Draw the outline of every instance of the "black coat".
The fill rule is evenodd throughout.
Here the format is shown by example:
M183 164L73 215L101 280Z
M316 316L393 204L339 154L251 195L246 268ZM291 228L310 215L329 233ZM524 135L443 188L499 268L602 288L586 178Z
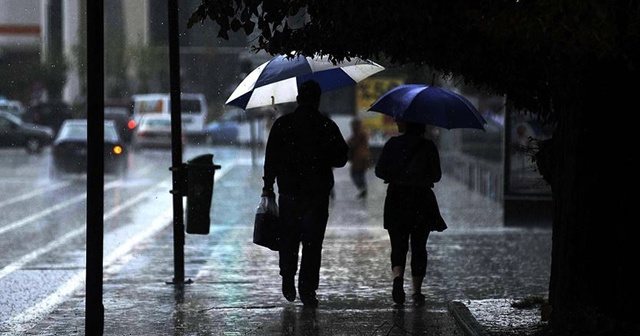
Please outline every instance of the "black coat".
M385 144L375 167L375 175L384 180L388 185L384 208L384 229L393 229L414 226L425 226L431 231L442 231L446 229L446 225L441 216L435 195L432 189L435 183L441 180L441 171L439 153L433 141L416 134L405 133L399 136L393 137Z
M306 106L299 106L294 112L280 117L275 121L270 131L265 152L264 174L263 178L265 187L271 187L276 181L279 194L299 195L312 194L329 194L334 185L333 168L346 166L348 146L335 122L318 111Z

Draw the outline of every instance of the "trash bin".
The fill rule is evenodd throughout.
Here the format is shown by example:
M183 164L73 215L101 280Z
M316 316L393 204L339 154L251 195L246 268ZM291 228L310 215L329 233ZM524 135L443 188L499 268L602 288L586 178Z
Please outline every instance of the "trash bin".
M204 154L187 161L185 165L187 190L186 195L187 199L186 220L186 232L192 234L208 234L210 226L210 212L211 208L213 191L215 170L220 169L221 166L213 164L213 154Z

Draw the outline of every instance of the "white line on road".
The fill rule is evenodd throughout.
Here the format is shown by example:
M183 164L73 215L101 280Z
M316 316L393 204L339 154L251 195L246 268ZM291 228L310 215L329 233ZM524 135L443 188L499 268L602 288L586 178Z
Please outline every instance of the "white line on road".
M9 225L1 227L0 230L0 235L8 231L16 229L36 220L50 214L54 212L65 208L73 204L81 201L87 198L87 194L84 193L60 203L54 205L41 212L28 216L18 221L14 222ZM115 181L108 184L103 188L106 190L111 189L115 187L121 183L120 181Z
M16 229L45 216L62 209L87 198L87 194L83 193L64 202L55 205L45 210L22 219L6 226L0 227L0 234ZM27 199L47 190L48 189L52 190L61 187L68 186L70 182L65 182L63 183L55 184L47 188L39 189L32 192L10 200L0 203L0 207L5 206L3 205L14 203L20 200ZM117 180L104 185L104 190L108 190L116 187L122 185L123 181ZM150 170L149 166L143 168L144 173Z
M21 201L40 195L45 192L65 187L71 184L69 182L60 182L55 184L47 186L48 187L36 189L30 192L11 199L0 202L0 208Z
M16 261L6 266L0 270L0 280L12 272L21 268L27 263L37 259L40 256L62 245L71 239L85 232L86 230L86 223L85 226L70 232L46 245L22 257ZM161 182L130 199L126 202L114 208L103 216L106 221L124 209L132 206L160 188L167 188L167 182ZM79 198L83 198L82 195L69 200L74 202Z

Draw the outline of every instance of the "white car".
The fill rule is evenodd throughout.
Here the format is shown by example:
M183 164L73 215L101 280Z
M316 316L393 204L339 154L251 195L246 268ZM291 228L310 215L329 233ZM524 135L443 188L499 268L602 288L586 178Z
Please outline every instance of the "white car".
M166 149L171 149L172 145L171 116L164 114L144 114L139 120L134 131L132 142L134 149L138 150L147 148ZM185 145L186 139L183 131L183 136L181 137L183 146Z

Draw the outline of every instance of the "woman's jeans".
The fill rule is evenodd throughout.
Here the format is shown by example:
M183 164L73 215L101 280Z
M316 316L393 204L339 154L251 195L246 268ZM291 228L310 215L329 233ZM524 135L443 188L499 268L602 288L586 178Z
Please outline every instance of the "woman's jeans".
M329 193L320 195L310 195L296 196L283 194L279 194L279 212L282 229L279 253L279 259L280 275L284 277L294 277L298 268L298 256L300 247L302 243L302 253L298 283L298 290L301 295L315 295L319 282L322 247L329 214Z

